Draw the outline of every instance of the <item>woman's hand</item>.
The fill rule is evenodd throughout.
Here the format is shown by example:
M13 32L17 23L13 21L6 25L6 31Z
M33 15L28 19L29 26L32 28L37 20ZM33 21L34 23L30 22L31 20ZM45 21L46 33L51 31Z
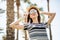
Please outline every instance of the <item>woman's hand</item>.
M28 16L27 12L25 15L24 13L24 17L27 18Z
M27 22L27 20L28 14L24 14L24 20L26 24Z

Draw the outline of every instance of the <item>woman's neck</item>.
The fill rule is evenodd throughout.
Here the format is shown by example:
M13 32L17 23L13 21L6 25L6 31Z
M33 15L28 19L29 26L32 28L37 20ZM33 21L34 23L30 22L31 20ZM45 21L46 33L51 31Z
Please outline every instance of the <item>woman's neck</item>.
M33 19L33 23L38 23L38 22L37 18L33 18L32 21Z

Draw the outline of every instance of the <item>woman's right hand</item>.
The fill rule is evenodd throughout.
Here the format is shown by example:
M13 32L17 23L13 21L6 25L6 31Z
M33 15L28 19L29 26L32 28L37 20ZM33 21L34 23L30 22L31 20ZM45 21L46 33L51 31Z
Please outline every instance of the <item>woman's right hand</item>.
M25 15L24 13L24 17L27 18L28 16L27 12Z
M27 23L27 19L28 15L27 13L25 14L24 15L24 19L25 23Z

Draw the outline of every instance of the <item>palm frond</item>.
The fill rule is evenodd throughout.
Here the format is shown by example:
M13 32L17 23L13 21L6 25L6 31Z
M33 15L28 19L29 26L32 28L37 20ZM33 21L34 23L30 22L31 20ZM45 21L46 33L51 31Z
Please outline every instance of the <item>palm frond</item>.
M42 6L41 8L39 8L40 11L44 11L43 10Z
M5 10L1 9L0 10L0 14L5 12Z

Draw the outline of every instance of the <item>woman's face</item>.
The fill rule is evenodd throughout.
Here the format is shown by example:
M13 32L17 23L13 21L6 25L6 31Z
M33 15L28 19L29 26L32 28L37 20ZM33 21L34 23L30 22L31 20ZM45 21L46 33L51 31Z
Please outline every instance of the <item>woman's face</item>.
M37 10L33 9L31 9L30 12L30 18L36 18L38 15Z

